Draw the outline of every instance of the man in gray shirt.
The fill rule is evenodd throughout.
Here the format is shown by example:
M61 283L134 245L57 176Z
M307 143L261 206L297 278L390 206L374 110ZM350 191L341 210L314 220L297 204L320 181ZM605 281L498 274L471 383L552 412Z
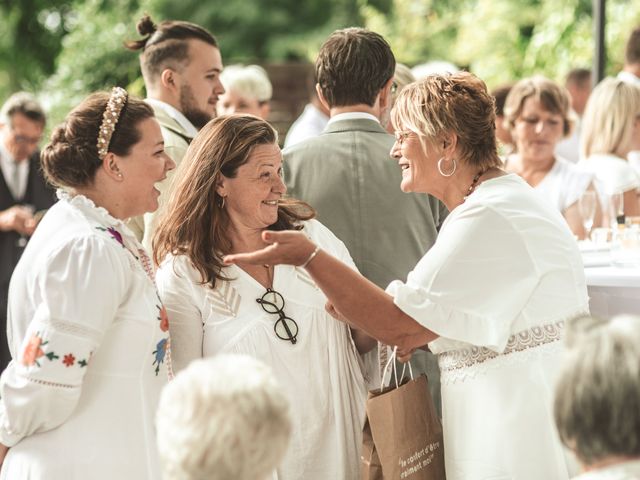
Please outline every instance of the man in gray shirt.
M284 170L289 195L307 202L317 210L319 220L334 232L346 245L361 273L383 289L394 279L404 279L435 241L438 227L446 214L444 206L431 196L400 191L401 169L389 155L395 139L380 124L381 115L390 105L395 65L395 58L387 42L379 34L360 28L349 28L334 32L321 47L316 63L317 92L321 101L330 111L329 123L321 135L294 145L284 151ZM429 371L431 384L436 382L437 367L433 364Z

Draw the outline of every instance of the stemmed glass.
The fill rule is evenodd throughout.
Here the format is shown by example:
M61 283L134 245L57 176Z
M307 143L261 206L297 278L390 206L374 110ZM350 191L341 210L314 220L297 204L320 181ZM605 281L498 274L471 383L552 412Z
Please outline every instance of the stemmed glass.
M617 224L624 223L624 198L622 192L618 192L610 195L610 200L611 212L613 217L611 221L612 225L611 224L612 228L615 228Z
M578 205L585 233L585 239L589 239L592 227L593 227L595 217L597 202L596 192L592 191L585 191L580 197Z

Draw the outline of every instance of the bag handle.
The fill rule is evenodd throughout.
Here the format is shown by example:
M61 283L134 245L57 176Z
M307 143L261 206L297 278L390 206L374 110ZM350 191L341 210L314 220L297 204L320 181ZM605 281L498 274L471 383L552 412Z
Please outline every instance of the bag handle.
M380 390L382 391L385 382L385 378L388 370L391 365L392 369L395 380L395 385L397 389L399 386L397 372L396 362L395 362L397 354L397 346L394 346L392 353L389 358L386 364L382 373ZM412 381L414 378L410 362L408 362L403 365L403 367L400 378L403 378L404 376L407 365L409 366L409 372Z

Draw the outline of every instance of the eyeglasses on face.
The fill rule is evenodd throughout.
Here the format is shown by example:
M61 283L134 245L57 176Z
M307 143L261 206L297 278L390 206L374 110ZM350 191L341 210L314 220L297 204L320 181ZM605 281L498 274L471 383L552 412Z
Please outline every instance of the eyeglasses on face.
M15 143L25 145L36 145L41 141L42 137L30 137L23 135L13 133L13 139Z
M406 140L413 132L409 130L405 130L403 131L395 131L394 135L397 143L401 146Z
M278 319L274 325L274 331L277 337L285 341L289 341L293 344L297 344L298 325L292 318L285 316L284 311L285 301L281 294L268 287L267 290L256 302L260 304L264 311L270 314L278 315Z

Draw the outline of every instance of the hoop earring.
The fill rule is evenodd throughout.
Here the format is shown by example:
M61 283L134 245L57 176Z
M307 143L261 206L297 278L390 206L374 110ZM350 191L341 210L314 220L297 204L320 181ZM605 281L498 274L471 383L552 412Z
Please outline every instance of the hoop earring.
M454 157L451 161L453 162L453 167L451 171L446 173L444 172L442 168L442 164L445 159L443 156L438 162L437 165L438 170L441 175L445 177L451 177L455 172L457 167L457 163Z
M220 205L219 205L221 209L224 209L225 203L225 197L223 196L219 197L221 198Z

